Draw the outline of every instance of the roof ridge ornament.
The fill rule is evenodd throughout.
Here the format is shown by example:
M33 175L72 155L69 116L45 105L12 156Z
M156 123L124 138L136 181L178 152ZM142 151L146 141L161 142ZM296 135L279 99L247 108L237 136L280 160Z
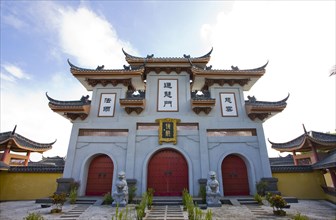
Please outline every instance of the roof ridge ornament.
M302 124L304 131L305 134L309 134L308 133L306 129L304 124Z
M96 69L97 70L103 70L104 69L104 65L99 66L99 64Z
M211 54L213 50L213 47L211 47L211 50L206 54L202 56L198 57L199 58L205 58L210 57Z
M238 66L235 66L231 65L231 69L234 70L239 70Z
M17 127L17 126L16 124L12 132L11 131L11 135L14 135Z

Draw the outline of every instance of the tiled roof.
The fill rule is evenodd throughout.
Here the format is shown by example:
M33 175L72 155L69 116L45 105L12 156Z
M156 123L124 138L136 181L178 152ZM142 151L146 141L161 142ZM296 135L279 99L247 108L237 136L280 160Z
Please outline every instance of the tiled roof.
M263 108L276 107L286 107L288 98L289 98L289 93L288 96L282 100L274 102L268 101L257 101L255 97L254 96L252 97L248 96L248 100L245 100L245 104L247 105L251 105L251 106Z
M8 131L10 132L6 132L0 133L0 147L1 149L7 147L7 143L12 140L13 140L15 144L15 149L12 145L11 150L16 151L27 151L27 150L35 152L43 152L51 149L53 144L57 141L55 141L51 143L38 143L33 141L18 134L13 131L14 132Z
M88 95L86 96L82 96L80 100L72 101L61 101L50 98L46 92L46 95L51 105L58 106L67 106L72 107L77 106L90 105L91 103L91 102Z
M294 163L293 156L289 154L287 156L283 157L279 157L269 158L270 164L272 166L279 166L279 165L283 166L294 165Z
M303 165L301 166L295 165L291 166L271 166L271 169L272 173L287 173L304 172L312 172L313 170L311 165Z
M123 69L105 69L104 66L99 66L95 69L92 69L79 67L71 63L69 59L67 61L70 66L71 69L76 71L83 72L124 72L126 73L137 72L144 69L142 66L130 68L126 66L125 65Z
M28 164L28 166L64 166L65 164L65 159L62 157L57 156L53 157L43 157L42 155L42 160L35 162L30 161Z
M310 131L305 133L294 139L288 142L282 143L276 143L269 141L272 145L271 147L275 149L280 151L284 151L289 150L287 151L298 150L304 148L306 145L306 141L308 140L315 144L319 146L329 147L331 149L336 149L336 135L318 132L314 131Z
M64 167L65 166L11 166L8 170L8 172L17 173L63 173Z
M335 150L331 152L327 157L322 160L318 162L313 165L312 164L313 169L321 169L332 168L336 168L336 150Z
M197 72L199 71L211 73L225 72L230 73L250 72L261 72L265 71L265 69L268 64L268 62L262 66L256 68L248 69L240 69L237 67L235 67L231 66L231 69L212 69L211 67L203 68L196 65L192 65L193 70Z
M246 112L248 116L251 120L255 120L257 118L261 120L265 120L265 119L275 115L276 114L283 111L286 108L287 104L286 100L287 101L289 97L289 93L288 95L285 99L278 101L274 102L266 101L257 101L255 97L254 96L252 97L248 96L248 100L245 100L245 106Z
M128 54L123 48L122 50L126 58L126 60L137 60L145 62L146 60L157 61L175 61L184 60L188 60L188 59L192 61L196 60L205 59L209 59L211 54L213 50L213 47L208 53L202 56L196 57L192 57L189 55L184 54L183 57L155 57L154 54L148 55L145 57L141 57L135 56Z

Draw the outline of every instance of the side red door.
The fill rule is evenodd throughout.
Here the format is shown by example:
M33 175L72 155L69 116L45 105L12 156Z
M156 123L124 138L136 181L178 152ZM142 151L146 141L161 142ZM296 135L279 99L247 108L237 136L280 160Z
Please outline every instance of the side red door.
M99 195L100 196L106 194L106 193L111 192L114 166L112 160L106 155L101 155L96 157L91 161L88 172L88 176L86 190L86 195L95 196Z
M225 196L236 195L249 195L249 188L247 171L245 163L241 158L235 155L230 155L223 159L221 168L222 170L222 179L224 190L224 194Z
M188 166L186 161L184 157L178 152L174 150L166 149L168 150L163 150L156 153L154 155L150 160L148 167L147 188L153 188L155 191L154 196L181 196L184 188L188 189Z

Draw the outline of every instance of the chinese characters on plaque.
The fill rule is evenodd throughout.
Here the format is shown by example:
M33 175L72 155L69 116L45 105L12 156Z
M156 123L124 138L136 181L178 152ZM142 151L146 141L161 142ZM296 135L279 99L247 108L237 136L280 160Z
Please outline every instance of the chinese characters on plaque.
M178 111L178 93L177 95L178 89L178 83L177 79L159 79L158 86L158 104L157 102L158 107L158 111Z
M180 121L180 119L166 118L162 119L158 119L155 121L159 123L159 144L162 144L162 142L173 142L175 145L177 142L177 123L181 122Z
M221 105L222 116L238 116L237 108L236 104L235 95L234 93L220 93L220 97Z
M105 117L113 117L114 115L115 102L116 94L114 93L106 94L102 93L104 94L101 94L100 104L99 107L99 111L98 116Z

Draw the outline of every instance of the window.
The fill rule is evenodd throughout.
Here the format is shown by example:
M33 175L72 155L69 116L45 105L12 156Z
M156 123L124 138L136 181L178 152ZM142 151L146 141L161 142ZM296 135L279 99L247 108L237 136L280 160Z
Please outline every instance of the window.
M128 136L128 129L80 129L79 132L79 136Z
M207 132L207 136L256 136L256 129L208 129Z

